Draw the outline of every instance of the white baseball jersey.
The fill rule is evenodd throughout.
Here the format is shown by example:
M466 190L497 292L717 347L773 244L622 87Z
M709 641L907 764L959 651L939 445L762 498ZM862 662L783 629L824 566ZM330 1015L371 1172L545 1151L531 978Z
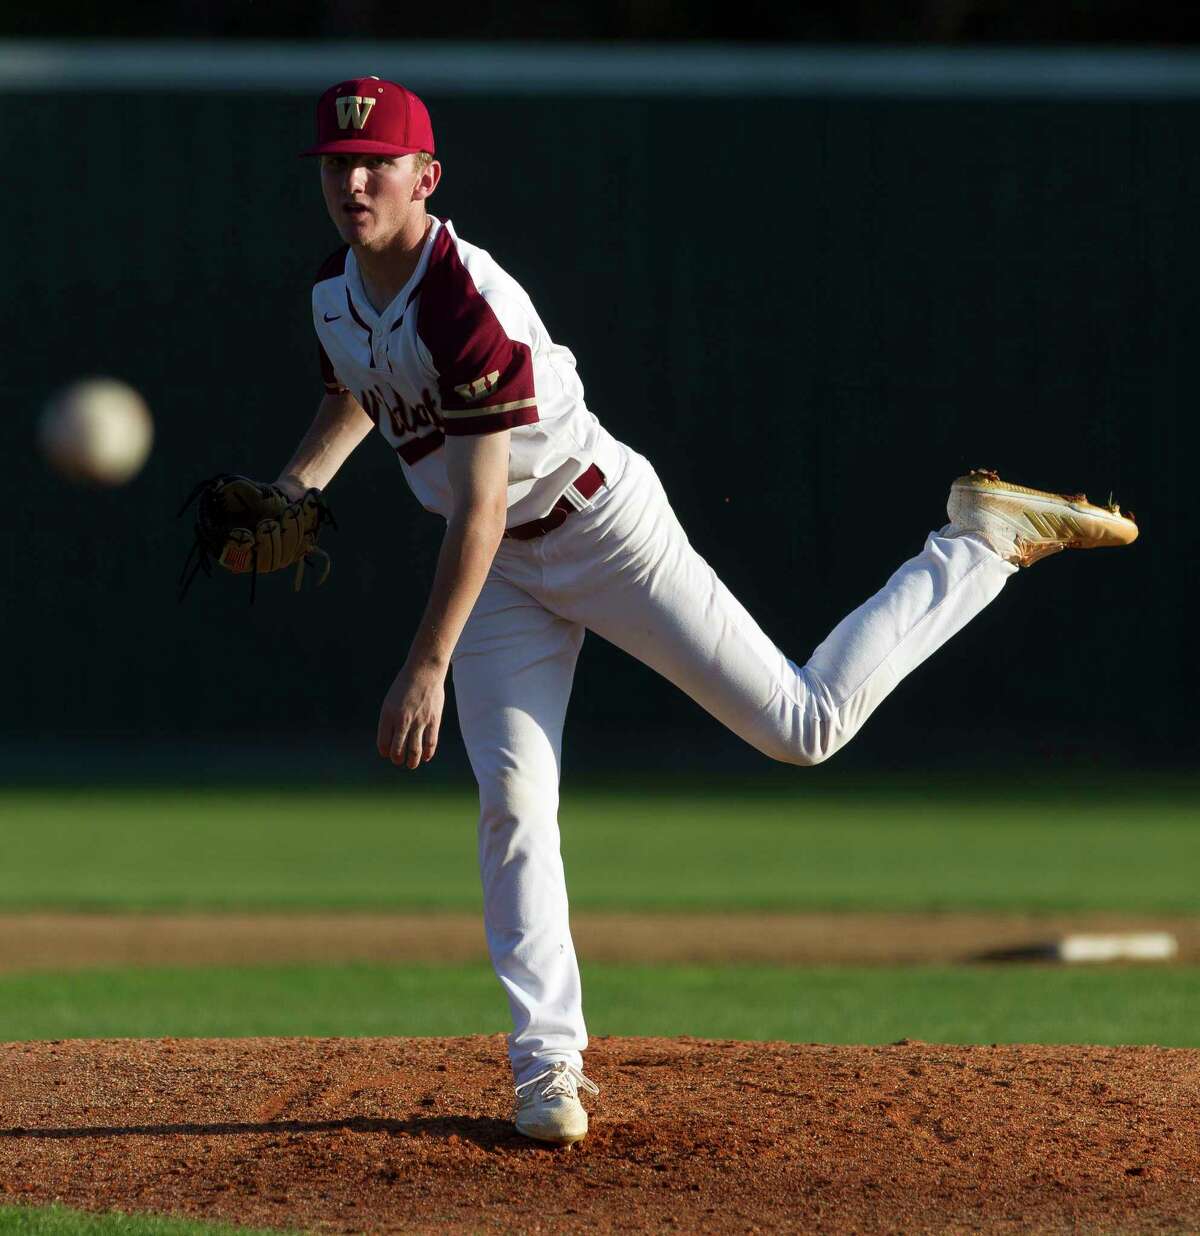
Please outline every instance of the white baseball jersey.
M344 246L323 264L313 288L312 307L326 389L351 391L398 456L409 484L424 508L448 517L453 504L442 450L445 436L511 430L507 527L543 517L565 492L580 508L587 504L567 487L593 463L615 484L624 454L588 410L572 352L553 342L524 290L485 251L458 238L449 222L431 218L431 228L411 279L380 314L366 297L353 251Z

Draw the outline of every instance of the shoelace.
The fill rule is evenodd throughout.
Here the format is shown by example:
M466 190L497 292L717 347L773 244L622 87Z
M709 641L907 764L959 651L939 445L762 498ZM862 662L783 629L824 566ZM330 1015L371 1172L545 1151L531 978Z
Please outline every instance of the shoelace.
M600 1094L600 1087L585 1076L582 1071L566 1062L557 1062L540 1074L515 1087L515 1093L518 1099L527 1091L546 1078L550 1078L541 1093L542 1098L564 1097L577 1098L577 1087L581 1087L592 1094Z

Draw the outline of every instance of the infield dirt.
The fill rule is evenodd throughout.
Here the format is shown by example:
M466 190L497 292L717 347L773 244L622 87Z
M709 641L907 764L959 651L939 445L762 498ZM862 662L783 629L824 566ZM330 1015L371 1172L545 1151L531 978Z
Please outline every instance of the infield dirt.
M1108 933L1166 931L1178 940L1180 962L1200 961L1200 917L1181 915L1141 916L1115 913L1031 914L984 912L900 913L865 912L811 913L648 913L583 911L572 914L572 933L580 955L590 961L657 963L879 964L960 962L991 951L1053 940L1072 932ZM487 955L480 914L432 913L68 913L43 911L0 914L0 972L134 965L215 965L300 962L375 961L384 963L485 961Z
M588 1071L602 1087L589 1138L571 1151L540 1147L514 1134L502 1037L443 1039L78 1040L0 1044L0 1189L7 1200L162 1213L325 1232L753 1232L1189 1232L1200 1226L1200 1051L1178 1049L1016 1046L958 1047L906 1042L882 1048L647 1039L599 1039L588 1053Z

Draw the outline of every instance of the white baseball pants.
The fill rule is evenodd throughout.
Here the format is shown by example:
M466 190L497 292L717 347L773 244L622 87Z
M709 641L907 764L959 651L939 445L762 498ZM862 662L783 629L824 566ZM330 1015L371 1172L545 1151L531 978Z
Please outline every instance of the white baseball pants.
M578 967L571 937L557 817L561 739L576 661L588 628L662 673L745 741L773 759L804 766L823 761L849 740L893 687L992 600L1015 569L977 537L929 535L922 552L901 566L878 593L842 621L802 667L780 652L690 545L649 462L631 451L619 481L553 532L532 541L504 540L452 660L459 721L480 793L479 848L486 934L491 960L509 999L515 1029L508 1042L516 1082L527 1080L555 1059L578 1065L587 1043Z

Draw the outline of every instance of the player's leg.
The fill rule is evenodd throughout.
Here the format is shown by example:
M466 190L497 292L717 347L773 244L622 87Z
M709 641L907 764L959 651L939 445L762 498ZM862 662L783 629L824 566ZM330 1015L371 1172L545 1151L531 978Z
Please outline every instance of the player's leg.
M521 1083L560 1060L579 1069L587 1038L582 1014L579 972L569 928L567 893L559 846L558 807L560 754L564 720L584 628L549 612L494 568L455 650L452 673L458 719L480 792L479 851L487 942L492 963L509 1000L514 1026L509 1042L515 1081ZM499 557L512 550L506 541Z
M929 535L921 552L900 567L879 591L840 623L804 666L793 663L769 639L688 542L649 463L634 454L619 484L590 510L576 514L546 540L546 589L538 595L564 616L580 622L662 673L741 737L772 758L796 764L813 764L831 755L851 737L898 682L953 635L997 595L1014 568L977 536Z

